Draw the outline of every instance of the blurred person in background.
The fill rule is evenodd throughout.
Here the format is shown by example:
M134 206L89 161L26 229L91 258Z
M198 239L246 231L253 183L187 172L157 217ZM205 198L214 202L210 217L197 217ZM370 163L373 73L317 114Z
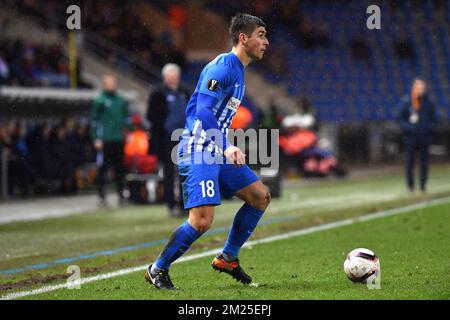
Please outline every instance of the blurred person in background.
M282 129L279 140L281 161L283 170L289 170L293 168L301 173L304 177L325 177L334 174L339 177L345 177L347 174L347 170L339 161L335 155L324 146L325 139L320 139L317 133L317 123L313 108L308 99L304 97L298 103L294 114L285 116L281 123Z
M91 184L91 180L92 168L87 164L95 162L95 152L92 141L90 135L90 128L88 120L83 118L75 125L74 132L71 139L72 151L73 158L72 159L74 166L76 179L76 183L75 187L78 189L84 189Z
M47 121L37 127L35 132L35 136L32 140L32 146L31 150L34 164L33 165L37 174L37 183L38 181L37 189L38 187L37 193L42 193L44 194L53 192L54 190L52 182L54 164L54 160L52 156L52 130L50 125Z
M3 85L7 83L9 76L9 66L5 58L4 59L4 55L0 50L0 85Z
M416 54L413 42L407 35L403 30L400 30L398 38L394 43L393 45L394 47L394 51L396 55L399 59L408 59L413 64L416 58Z
M58 191L63 194L74 192L75 176L75 172L73 167L71 147L70 141L68 135L68 130L63 121L55 130L53 139L51 141L52 169L53 173L52 178L58 180L58 184L59 186Z
M163 67L161 72L163 80L163 85L153 91L149 98L147 112L146 116L151 125L151 138L150 153L157 156L163 164L164 176L164 198L169 210L169 215L173 217L179 217L187 214L183 209L183 203L181 189L181 183L177 181L176 166L172 161L171 156L171 151L178 143L178 141L171 141L171 136L173 131L180 128L184 128L185 122L185 109L190 96L189 91L180 85L181 69L177 64L169 63ZM174 186L177 185L178 193L178 197L175 196Z
M73 133L71 139L73 159L76 168L83 168L81 167L95 158L95 157L91 138L89 134L89 122L85 119L81 119L74 127Z
M125 165L128 172L144 174L154 173L157 169L158 163L158 158L154 155L149 155L149 140L148 126L141 115L135 114L131 117L131 121L133 128L133 130L128 131L126 136L124 149L125 157Z
M414 166L416 154L418 151L420 162L420 188L422 192L426 192L426 187L428 175L428 147L430 143L432 135L432 131L436 124L437 120L437 115L434 104L430 100L426 92L426 83L422 78L418 77L413 80L410 94L403 97L400 104L400 111L397 118L404 138L406 157L406 175L407 185L410 192L415 192L414 171Z
M356 61L363 61L368 67L372 67L371 55L371 51L369 46L367 42L362 33L357 33L352 39L350 43L351 54L352 58Z
M25 197L29 195L30 189L34 181L34 174L31 169L30 156L30 151L29 146L26 140L27 136L27 128L24 122L17 122L15 126L12 138L12 146L10 170L12 179L11 183L13 188L13 195L16 195L14 187L17 187L21 196Z
M94 146L97 152L97 158L98 174L97 179L100 202L100 206L106 206L105 183L107 170L110 165L114 168L116 187L119 197L119 205L125 205L125 199L123 194L125 169L123 164L124 146L124 131L129 125L129 114L128 103L122 96L117 93L117 80L114 75L108 74L103 77L103 91L94 102L91 111L91 136L94 142Z
M1 150L0 158L2 162L2 169L3 167L7 168L6 172L2 171L1 173L5 175L6 181L6 192L8 196L14 196L13 183L14 178L13 175L13 170L10 169L13 165L14 151L14 135L16 124L16 122L12 120L4 120L0 125L0 144Z

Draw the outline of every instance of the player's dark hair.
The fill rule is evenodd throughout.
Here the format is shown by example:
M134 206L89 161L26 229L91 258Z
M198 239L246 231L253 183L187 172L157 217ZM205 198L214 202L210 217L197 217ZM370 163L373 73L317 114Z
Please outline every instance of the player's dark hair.
M237 44L239 41L239 34L242 33L247 34L245 35L250 36L255 29L259 27L265 27L266 25L261 19L255 16L248 14L242 13L238 13L232 17L230 26L229 30L231 38L233 45Z

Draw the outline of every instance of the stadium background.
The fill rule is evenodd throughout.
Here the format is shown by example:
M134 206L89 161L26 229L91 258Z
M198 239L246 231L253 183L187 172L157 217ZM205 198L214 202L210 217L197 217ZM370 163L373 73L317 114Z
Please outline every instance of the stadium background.
M254 115L253 127L261 126L263 115L277 114L280 118L307 104L317 117L319 136L329 140L329 146L342 161L364 164L383 161L402 161L401 153L402 145L395 119L400 97L408 93L412 79L417 75L423 75L429 83L429 93L442 118L433 140L432 153L445 157L449 148L448 120L450 116L450 70L448 26L450 5L445 1L380 1L382 30L365 29L367 2L351 1L338 5L331 1L265 1L247 2L231 1L221 4L211 1L139 1L124 5L116 1L78 2L82 15L82 29L75 32L77 52L71 51L66 10L71 1L3 1L2 20L2 91L0 102L2 113L2 130L19 137L22 126L29 149L33 149L33 140L37 139L36 126L49 119L53 131L65 117L67 131L73 131L71 120L86 120L93 95L82 96L75 94L53 96L58 91L17 89L21 87L48 88L99 88L101 75L107 72L119 73L119 87L131 97L133 110L144 114L148 94L159 81L159 70L166 62L177 62L183 69L183 82L192 89L204 64L218 53L229 49L227 24L233 12L242 11L254 13L267 21L271 46L265 60L250 67L246 97L242 104L251 108ZM73 165L78 167L92 159L92 153L88 152ZM30 157L31 151L13 151L20 157ZM20 120L18 124L8 123L9 119ZM81 121L82 126L89 126L88 121ZM78 58L69 60L71 52Z
M326 145L349 170L349 179L383 172L392 173L396 183L403 186L403 169L404 157L401 133L395 119L401 97L409 92L412 79L419 74L425 78L440 117L430 148L432 168L437 167L434 179L447 175L450 145L450 3L445 1L347 1L340 3L333 1L231 1L131 1L126 4L120 1L74 1L0 0L0 108L1 194L4 213L18 203L30 205L23 210L31 210L38 198L47 197L58 211L66 206L75 206L93 192L95 172L95 156L89 136L89 111L92 101L101 88L101 75L112 72L118 75L119 89L127 99L134 113L145 114L148 94L160 83L160 69L165 63L174 62L183 68L182 80L186 86L193 88L204 65L217 54L229 50L228 25L230 17L237 11L252 13L262 18L267 24L270 46L263 61L252 64L246 74L246 95L243 103L253 114L252 127L279 128L284 117L306 110L315 116L317 135L327 141ZM69 163L76 169L70 179L76 179L76 190L63 190L43 176L42 169ZM73 3L79 5L82 15L81 30L69 31L66 26L66 8ZM381 30L366 29L366 7L376 3L381 9ZM284 172L288 188L296 185L296 175ZM324 193L336 183L333 179L324 179ZM440 180L439 192L448 194L448 184ZM65 199L61 194L78 193L80 198ZM149 215L160 207L147 207ZM12 265L5 263L3 270L12 270ZM299 199L289 194L290 200L295 202ZM368 195L372 192L369 184L366 189Z

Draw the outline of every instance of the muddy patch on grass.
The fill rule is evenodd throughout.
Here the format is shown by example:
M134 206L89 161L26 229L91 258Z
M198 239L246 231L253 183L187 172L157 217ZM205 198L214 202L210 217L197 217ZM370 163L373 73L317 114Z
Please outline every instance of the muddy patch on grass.
M70 277L73 273L61 273L63 274L39 275L41 274L32 276L28 279L21 280L13 282L9 282L0 284L0 292L9 290L16 289L24 288L37 285L51 283L60 280L64 280ZM84 274L92 274L102 270L101 268L93 267L91 268L83 268L82 270Z

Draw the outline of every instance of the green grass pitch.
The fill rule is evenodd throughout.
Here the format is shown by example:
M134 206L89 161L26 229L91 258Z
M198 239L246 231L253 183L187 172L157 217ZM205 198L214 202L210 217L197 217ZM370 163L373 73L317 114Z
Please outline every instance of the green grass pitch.
M159 291L145 283L141 272L83 285L78 291L65 289L31 297L35 299L450 299L450 258L448 251L450 244L450 226L448 222L450 207L450 203L405 213L395 216L360 223L307 235L255 246L242 251L241 260L260 286L256 287L243 286L224 275L213 271L209 266L212 257L176 264L172 269L173 280L181 289L174 292ZM346 253L355 247L367 247L373 249L381 260L381 288L369 290L365 285L352 283L344 275L342 266Z
M146 284L140 271L126 275L85 284L78 290L63 289L25 297L25 299L404 299L450 299L450 203L420 210L270 243L256 245L242 250L240 258L244 267L253 277L260 287L247 287L234 282L225 275L214 272L209 266L212 256L174 265L171 274L174 282L181 290L174 292L160 292ZM82 279L150 263L155 259L171 231L184 220L168 218L166 209L162 204L114 209L104 209L85 214L27 222L17 222L0 225L0 296L42 288L46 286L66 283L68 265L79 265ZM311 182L286 181L282 197L273 201L250 240L256 240L275 235L429 200L450 197L450 165L442 165L431 168L428 195L411 195L406 191L402 171L393 170L342 180L330 180ZM351 283L344 275L343 264L346 253L357 247L366 247L375 251L381 260L381 290L368 290L364 285ZM235 213L241 205L241 201L225 201L217 209L212 230L195 243L187 255L199 253L223 246ZM10 274L1 272L12 269L24 270ZM79 258L72 261L63 262L72 257ZM26 269L37 265L41 267Z

